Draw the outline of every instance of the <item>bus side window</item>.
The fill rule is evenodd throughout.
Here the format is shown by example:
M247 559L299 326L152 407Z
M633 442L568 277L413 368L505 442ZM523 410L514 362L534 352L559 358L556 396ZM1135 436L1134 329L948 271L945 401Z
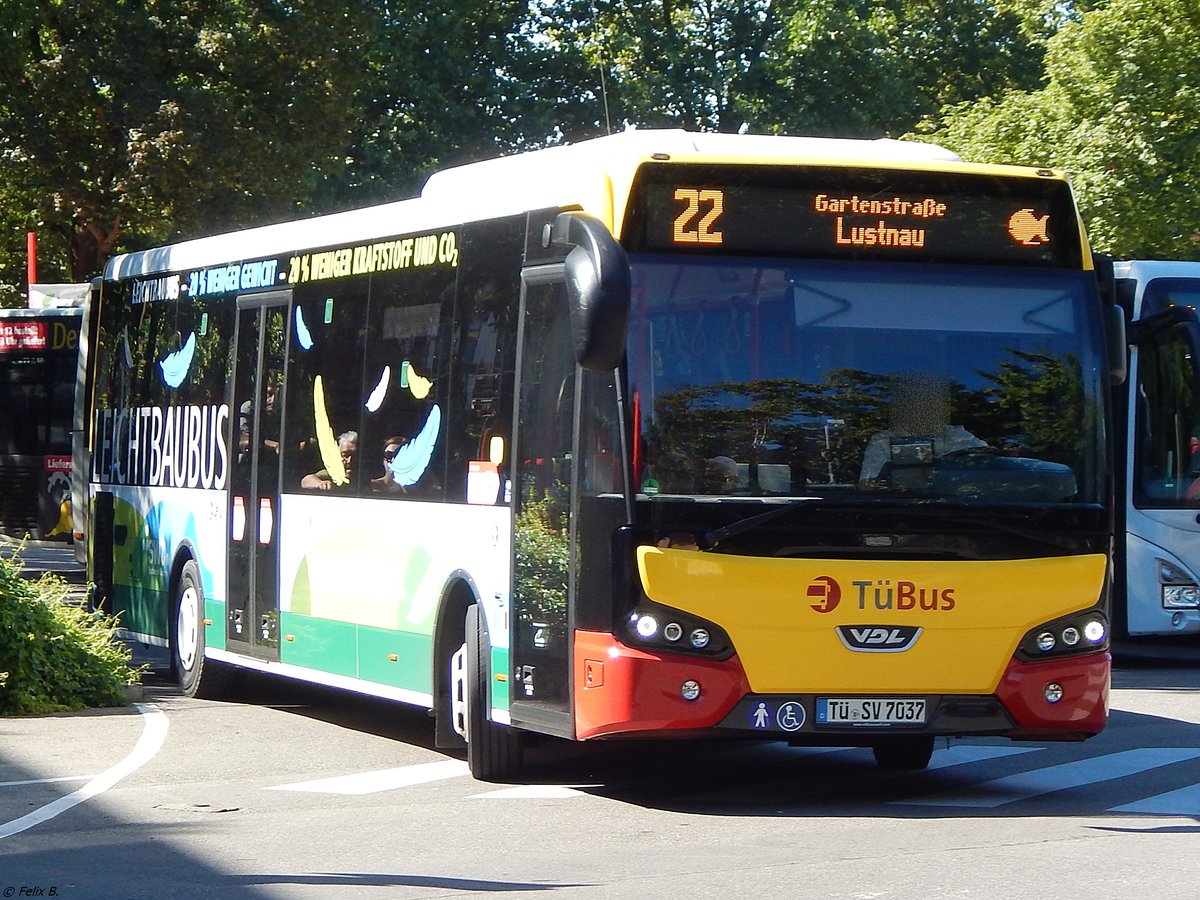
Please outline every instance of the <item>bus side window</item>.
M350 278L332 285L306 285L296 290L287 342L288 354L286 397L282 442L283 487L285 491L305 490L301 483L305 476L324 470L337 471L342 467L338 436L360 432L367 303L367 278ZM341 492L357 493L359 474L350 468L350 482L340 485Z
M444 349L443 326L452 312L454 272L448 268L406 269L377 277L372 281L362 391L363 414L360 448L364 489L373 496L430 500L441 498L444 484L446 433L453 420L447 407L448 351Z
M1194 396L1186 376L1189 364L1187 343L1176 331L1168 330L1147 340L1139 346L1136 440L1134 468L1134 499L1136 504L1149 506L1200 507L1200 398Z

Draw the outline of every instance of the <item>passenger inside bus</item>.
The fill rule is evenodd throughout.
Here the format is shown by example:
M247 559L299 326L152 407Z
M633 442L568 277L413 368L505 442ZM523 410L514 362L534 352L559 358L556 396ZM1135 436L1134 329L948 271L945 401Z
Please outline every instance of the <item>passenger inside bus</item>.
M338 485L328 467L306 475L301 480L301 487L310 490L351 490L354 485L354 473L355 461L358 450L358 434L354 431L347 431L338 436L338 446L345 472L345 481Z
M880 481L886 481L890 487L911 488L920 486L917 482L929 480L935 459L963 451L987 449L989 445L962 426L951 424L950 386L943 379L921 373L898 376L892 395L887 429L875 433L865 447L859 483L867 488Z
M371 479L371 488L373 492L391 495L402 494L406 492L405 487L397 482L390 464L398 452L408 441L406 437L393 435L385 439L382 451L382 474Z

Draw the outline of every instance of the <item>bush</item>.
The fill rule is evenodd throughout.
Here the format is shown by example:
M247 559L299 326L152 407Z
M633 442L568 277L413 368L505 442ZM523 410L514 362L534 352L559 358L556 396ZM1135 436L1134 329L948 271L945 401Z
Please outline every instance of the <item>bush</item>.
M21 577L19 553L11 559L0 557L0 715L36 715L89 708L126 705L126 688L138 682L143 670L130 668L131 649L116 637L117 620L68 602L68 586L62 579L48 573L35 582Z

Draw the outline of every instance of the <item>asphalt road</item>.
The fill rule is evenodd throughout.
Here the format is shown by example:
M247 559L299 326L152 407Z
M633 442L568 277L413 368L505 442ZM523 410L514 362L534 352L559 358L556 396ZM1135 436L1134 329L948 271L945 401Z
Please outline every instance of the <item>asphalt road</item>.
M227 701L182 699L155 669L141 704L123 709L0 721L0 896L119 897L338 897L455 898L481 895L682 898L700 897L929 898L933 897L1076 898L1080 896L1194 898L1200 890L1200 668L1137 664L1116 671L1110 728L1083 744L1015 744L999 740L945 741L924 773L883 772L862 749L801 750L775 744L594 745L540 748L522 785L495 785L472 781L461 758L433 750L431 722L422 711L249 674Z
M704 743L544 746L531 752L529 775L518 785L485 784L472 780L461 757L433 749L431 720L421 710L247 673L231 696L217 701L185 699L170 685L162 658L139 647L139 658L152 664L140 702L127 708L0 720L0 897L128 898L525 897L649 898L736 897L864 899L871 898L1195 898L1200 890L1200 668L1186 644L1123 653L1115 671L1110 727L1083 744L1019 744L993 739L941 742L928 771L903 774L878 770L866 749L792 749L780 744Z

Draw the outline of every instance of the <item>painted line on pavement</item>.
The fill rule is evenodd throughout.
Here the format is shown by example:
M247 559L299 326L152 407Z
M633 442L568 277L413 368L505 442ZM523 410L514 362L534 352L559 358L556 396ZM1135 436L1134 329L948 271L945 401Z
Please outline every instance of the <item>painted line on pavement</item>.
M70 781L86 781L94 777L93 775L82 775L78 776L67 776L51 778L4 782L0 782L0 788L14 787L61 782Z
M1140 774L1153 769L1188 761L1200 756L1200 750L1177 748L1138 748L1085 759L999 778L946 794L918 797L896 803L904 805L985 808L993 808L1062 790L1077 788Z
M310 781L269 787L265 789L352 795L363 795L470 775L466 761L449 760L367 772Z
M0 826L0 839L10 837L51 819L89 799L111 788L153 758L163 744L168 728L168 719L162 711L150 704L133 704L143 719L143 731L132 752L117 764L92 778L80 789L27 814Z

